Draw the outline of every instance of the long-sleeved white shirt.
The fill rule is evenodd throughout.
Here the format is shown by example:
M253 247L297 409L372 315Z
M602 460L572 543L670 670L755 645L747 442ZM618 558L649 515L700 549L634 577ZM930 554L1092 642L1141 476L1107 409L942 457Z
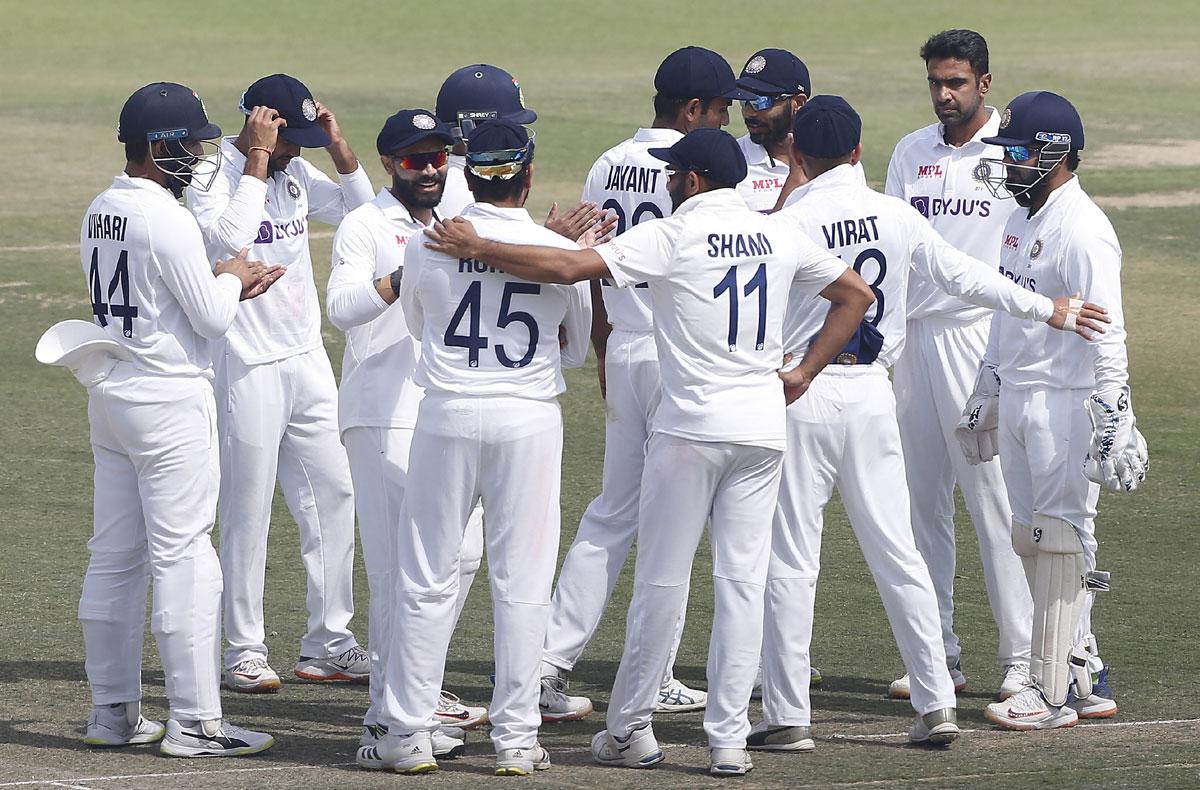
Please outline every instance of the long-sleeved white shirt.
M418 235L407 246L399 301L410 333L422 344L415 379L427 392L452 393L468 396L513 396L541 400L551 400L566 389L561 369L582 366L587 354L591 323L590 291L586 282L569 285L532 283L471 259L456 259L427 249ZM485 203L472 203L460 216L471 221L480 237L503 242L578 249L576 244L534 223L525 209L499 207ZM560 349L559 326L565 334L565 346Z
M292 159L284 172L272 174L266 182L243 174L246 159L234 145L231 137L220 142L224 158L221 170L208 192L188 188L188 203L200 227L211 263L232 257L247 247L249 259L287 267L287 272L265 293L240 310L227 336L229 350L246 364L257 364L278 360L321 347L320 312L309 251L308 222L310 218L337 225L346 213L374 197L369 179L361 166L353 173L341 176L339 185L299 156Z
M883 334L883 345L876 363L891 367L903 351L908 311L906 301L915 280L985 307L1013 312L1029 319L1048 320L1054 311L1051 299L1019 288L983 263L950 246L917 212L897 198L874 191L866 185L862 172L847 164L833 168L796 190L778 216L787 218L819 244L849 263L870 285L876 298L866 317ZM788 350L798 359L825 321L829 303L811 298L807 303L793 296L785 332Z
M1084 191L1076 177L1051 192L1045 204L1030 218L1025 208L1012 213L1005 228L999 267L1002 274L1029 291L1057 295L1081 294L1081 298L1106 308L1111 323L1105 325L1106 332L1089 342L1072 333L1054 331L1045 325L998 314L992 324L987 360L996 364L1004 387L1111 390L1128 384L1128 364L1120 279L1122 251L1109 219Z
M233 274L223 274L214 278L195 219L163 187L150 180L121 174L90 205L81 227L80 254L92 306L93 320L131 352L135 368L156 375L212 377L210 342L226 333L238 310L242 282Z
M446 181L442 198L437 208L438 216L445 218L451 218L461 215L464 209L474 201L474 197L468 187L465 174L465 156L451 154L449 158Z
M402 266L408 241L421 238L424 226L385 188L370 202L349 213L340 224L333 243L331 273L328 281L326 307L331 322L347 334L338 400L340 431L356 426L413 428L423 391L413 380L420 347L410 334L399 301L387 305L376 289L375 280L389 275Z
M1008 217L1016 206L1015 201L995 199L976 173L982 158L1003 158L1002 148L983 143L982 138L998 134L1000 113L989 106L990 117L972 139L958 148L945 143L943 124L937 123L912 132L898 142L889 163L885 192L909 203L953 246L993 267L998 260L1003 229ZM942 290L927 278L913 278L910 282L907 303L908 317L915 320L928 317L969 321L976 320L989 313L984 307L971 304Z

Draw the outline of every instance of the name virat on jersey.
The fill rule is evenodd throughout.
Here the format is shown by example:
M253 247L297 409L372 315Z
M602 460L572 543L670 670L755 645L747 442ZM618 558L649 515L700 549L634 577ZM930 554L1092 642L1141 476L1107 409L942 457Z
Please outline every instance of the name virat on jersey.
M879 234L877 225L878 215L874 215L862 218L839 220L828 225L822 225L823 235L829 249L840 248L856 244L879 240Z
M87 222L87 239L101 239L119 241L123 242L128 225L128 218L115 215L93 213L88 215Z

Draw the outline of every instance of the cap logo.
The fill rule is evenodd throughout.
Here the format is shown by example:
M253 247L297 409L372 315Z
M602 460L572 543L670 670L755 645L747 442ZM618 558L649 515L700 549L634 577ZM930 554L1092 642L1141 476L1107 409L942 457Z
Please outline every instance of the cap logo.
M435 120L427 114L417 114L412 118L412 123L415 128L423 130L430 130L435 128L436 124Z
M312 98L305 98L301 105L301 111L303 116L306 120L311 122L316 120L317 116L317 111L315 103Z
M1012 117L1011 109L1006 108L1003 114L999 127L1001 129L1005 129L1010 125Z
M199 103L201 107L202 112L207 120L208 116L207 110L205 105L201 97L193 90L192 95L196 98Z
M764 70L766 66L766 58L760 55L755 55L746 65L744 70L748 74L757 74Z
M525 107L525 102L522 89L518 81L513 77L513 83L517 90L517 96L519 105L524 109Z
M1037 141L1045 142L1071 144L1071 136L1065 133L1039 132L1034 136Z

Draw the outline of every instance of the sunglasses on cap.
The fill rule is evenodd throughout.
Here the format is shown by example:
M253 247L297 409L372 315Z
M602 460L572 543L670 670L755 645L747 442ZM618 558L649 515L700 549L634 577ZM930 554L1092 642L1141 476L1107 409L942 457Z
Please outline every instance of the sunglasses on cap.
M766 110L775 104L784 99L792 98L795 94L775 94L777 95L758 96L750 100L741 100L744 107L758 111Z
M422 153L413 153L401 157L393 156L392 159L399 164L402 169L420 171L430 166L439 169L446 165L448 158L448 152L445 148L438 151Z

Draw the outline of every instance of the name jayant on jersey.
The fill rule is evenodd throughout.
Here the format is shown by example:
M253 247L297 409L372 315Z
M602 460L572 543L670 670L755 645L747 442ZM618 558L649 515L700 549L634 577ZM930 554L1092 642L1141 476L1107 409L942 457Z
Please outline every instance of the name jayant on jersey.
M653 193L657 191L657 184L661 170L630 165L615 165L610 167L605 187L606 190L612 190L647 193Z
M773 250L769 239L763 232L751 234L709 234L707 238L709 246L709 257L751 257L771 254Z
M475 274L492 273L503 273L498 269L486 264L476 259L468 258L460 258L458 271L461 273Z
M870 241L878 241L879 237L877 223L878 215L872 215L864 218L839 220L831 224L821 226L828 249L833 249Z
M115 215L93 213L88 215L87 226L87 238L92 239L102 239L118 241L124 241L128 223L128 218Z

